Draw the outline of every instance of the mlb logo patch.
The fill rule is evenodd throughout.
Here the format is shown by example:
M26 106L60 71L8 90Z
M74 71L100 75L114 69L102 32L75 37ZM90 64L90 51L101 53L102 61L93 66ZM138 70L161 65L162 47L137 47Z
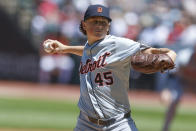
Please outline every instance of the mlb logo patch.
M102 7L98 7L97 10L98 13L101 13L102 11Z

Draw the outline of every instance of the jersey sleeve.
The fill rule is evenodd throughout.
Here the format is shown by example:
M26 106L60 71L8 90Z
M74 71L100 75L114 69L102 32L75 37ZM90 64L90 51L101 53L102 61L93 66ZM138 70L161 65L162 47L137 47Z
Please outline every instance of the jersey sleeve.
M121 59L125 59L130 58L130 56L138 52L139 51L149 48L150 48L150 46L143 44L140 43L126 38L118 37L117 36L116 43L116 52Z
M150 48L152 47L146 44L140 43L139 42L140 46L140 51L148 48Z

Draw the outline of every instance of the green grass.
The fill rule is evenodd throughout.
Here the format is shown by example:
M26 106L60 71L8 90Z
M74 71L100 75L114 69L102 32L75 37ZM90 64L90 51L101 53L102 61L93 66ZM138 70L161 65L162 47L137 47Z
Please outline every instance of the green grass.
M38 100L26 99L2 99L1 97L0 102L0 128L36 128L40 129L44 128L49 129L73 129L74 125L76 124L77 118L79 111L77 107L77 103L76 102L60 101Z
M0 128L11 128L16 129L16 128L20 129L24 128L25 129L46 129L73 130L76 123L79 112L77 106L77 102L69 101L46 100L26 99L1 98L0 98ZM157 106L151 107L144 106L132 105L132 116L135 121L139 131L160 131L163 121L165 109ZM196 109L180 109L177 116L172 124L171 131L196 131Z
M144 107L140 106L136 107L134 106L132 109L132 116L135 121L139 131L161 131L161 127L163 126L165 109L160 107ZM179 108L177 112L177 114L172 123L171 127L171 131L196 131L196 110L190 109L185 109Z

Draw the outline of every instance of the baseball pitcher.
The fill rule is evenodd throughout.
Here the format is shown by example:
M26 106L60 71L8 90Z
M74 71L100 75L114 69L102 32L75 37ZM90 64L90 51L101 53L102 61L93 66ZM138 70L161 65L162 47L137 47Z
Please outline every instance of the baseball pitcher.
M85 46L66 46L55 40L46 40L43 44L45 51L49 53L70 53L82 56L79 69L80 77L80 98L78 104L80 110L80 114L74 131L97 131L95 130L104 131L138 131L131 116L131 111L128 98L129 81L130 69L132 68L138 71L149 74L156 72L163 72L166 70L174 68L174 62L176 57L176 53L170 49L164 48L159 49L150 47L126 38L118 37L109 34L109 28L112 20L109 15L109 10L107 7L100 5L90 5L84 14L84 18L81 22L80 31L86 35L87 39Z

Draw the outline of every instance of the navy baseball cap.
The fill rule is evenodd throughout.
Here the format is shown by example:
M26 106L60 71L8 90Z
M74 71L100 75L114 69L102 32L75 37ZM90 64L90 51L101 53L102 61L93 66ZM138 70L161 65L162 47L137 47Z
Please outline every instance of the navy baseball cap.
M84 21L89 18L95 16L102 16L106 18L110 21L112 21L112 19L110 17L109 12L109 8L106 7L102 5L90 5L87 9L84 16Z

